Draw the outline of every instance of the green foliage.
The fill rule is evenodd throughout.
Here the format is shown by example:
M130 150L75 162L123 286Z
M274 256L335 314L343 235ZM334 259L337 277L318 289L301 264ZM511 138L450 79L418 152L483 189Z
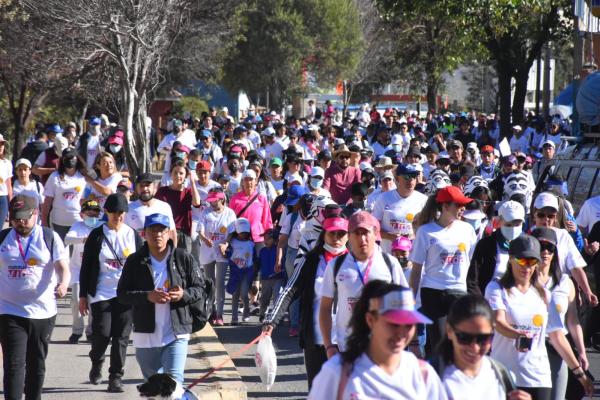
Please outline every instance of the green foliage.
M175 114L182 115L186 112L189 112L191 115L198 116L203 112L208 112L209 107L205 100L195 96L182 96L180 101L173 104L173 111Z

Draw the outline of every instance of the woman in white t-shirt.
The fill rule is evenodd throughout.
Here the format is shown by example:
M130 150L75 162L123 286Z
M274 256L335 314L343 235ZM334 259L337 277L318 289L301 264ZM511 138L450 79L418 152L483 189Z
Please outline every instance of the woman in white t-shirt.
M31 178L31 163L28 159L22 158L15 163L15 174L16 178L13 184L13 195L15 196L18 194L25 193L38 199L38 204L41 211L41 207L44 201L44 187L40 182Z
M533 399L550 400L552 383L549 361L545 343L547 335L551 344L562 357L589 394L593 393L593 384L584 372L566 340L563 330L563 324L557 311L556 304L549 291L543 287L539 280L538 264L540 263L540 242L530 235L522 235L509 243L509 266L500 281L492 281L487 286L485 296L494 312L497 334L493 337L491 357L499 361L511 371L517 387L531 394Z
M91 198L96 200L102 209L107 196L113 193L116 193L118 184L123 178L121 174L116 171L116 163L113 155L107 152L101 152L96 158L93 166L97 176L95 180L86 175L86 180L88 185L89 195L86 192L86 198Z
M66 149L59 160L57 171L52 172L46 182L44 189L45 198L42 210L42 225L47 226L51 226L54 231L56 231L63 240L72 225L76 222L81 220L80 213L81 209L80 204L84 191L86 183L85 178L80 172L85 170L85 162L79 157L74 149Z
M10 161L5 158L6 152L6 144L7 142L0 133L0 228L2 228L4 223L7 219L9 202L13 195L12 190L12 183L11 179L13 175L13 167Z
M447 399L446 395L438 376L432 367L409 352L405 351L416 331L416 324L431 323L429 319L415 310L412 292L408 288L374 279L366 284L353 310L350 325L352 332L347 341L347 351L332 357L323 366L313 382L308 399L321 400L370 398L385 399Z
M419 220L423 224L418 227L409 260L413 263L410 282L411 287L415 293L419 292L423 313L434 321L433 326L427 328L428 354L435 348L445 334L445 317L453 301L467 292L466 280L471 258L476 244L476 235L472 225L460 220L465 206L473 200L464 196L461 190L454 186L448 186L439 190L436 195L429 198L421 213Z
M490 350L494 333L494 318L493 313L489 305L483 297L476 295L467 295L455 300L448 314L446 327L447 335L441 343L440 348L438 371L442 377L444 386L449 399L456 400L484 399L489 400L522 399L531 399L529 393L516 389L507 369L501 364L487 356Z

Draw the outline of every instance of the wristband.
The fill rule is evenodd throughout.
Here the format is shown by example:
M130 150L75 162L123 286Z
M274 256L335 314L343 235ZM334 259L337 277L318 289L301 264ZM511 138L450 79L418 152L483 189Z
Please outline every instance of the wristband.
M332 348L336 348L336 350L338 346L336 344L332 344L327 346L326 345L326 350L328 350Z
M571 369L570 368L571 372L573 372L578 369L581 368L581 365L577 365L577 366Z

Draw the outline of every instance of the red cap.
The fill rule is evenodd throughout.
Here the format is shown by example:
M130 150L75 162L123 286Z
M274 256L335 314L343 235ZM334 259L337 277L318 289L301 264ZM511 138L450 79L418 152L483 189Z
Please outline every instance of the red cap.
M212 202L216 201L220 199L225 199L225 195L223 192L217 191L210 191L206 199L207 202Z
M494 148L490 145L486 145L481 148L481 152L494 153Z
M375 232L378 233L380 229L379 221L368 212L366 211L360 211L360 212L353 214L350 218L348 222L348 231L353 232L360 228L370 230L375 227Z
M332 218L328 218L323 221L323 229L328 232L331 231L348 231L348 222L349 221L344 218L339 217L336 217Z
M211 171L211 163L207 160L202 160L198 162L197 161L196 169L197 171L202 170Z
M461 205L465 205L470 203L474 200L463 195L463 193L461 189L455 186L448 186L439 190L436 195L436 201L439 203L448 203L452 202Z
M114 144L123 145L123 138L118 136L112 136L108 138L108 144Z

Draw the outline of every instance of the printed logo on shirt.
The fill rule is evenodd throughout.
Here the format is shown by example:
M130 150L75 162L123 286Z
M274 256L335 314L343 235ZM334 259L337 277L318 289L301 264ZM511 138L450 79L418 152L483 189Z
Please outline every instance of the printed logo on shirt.
M125 248L124 250L123 248L123 255L126 259L131 253L131 250L129 248Z
M119 260L113 259L106 259L106 261L105 261L109 269L120 270L122 269L121 262L120 264Z
M407 213L406 218L407 221L412 223L412 222L414 219L414 214L410 213Z
M74 189L74 190L76 193L80 193L82 189L80 186L76 186Z
M7 269L8 278L11 279L15 279L24 278L29 276L33 273L31 269L26 268L26 266L19 265L17 266L9 266Z
M70 192L63 192L63 196L64 200L69 201L71 201L77 198L78 197L78 193L77 192L73 192L69 191Z
M462 252L465 252L466 250L466 244L462 242L457 245L457 249Z
M544 318L543 316L539 314L535 314L532 319L532 322L535 327L542 327L542 326L544 322Z
M561 313L562 312L562 308L560 304L556 304L556 309L558 313Z
M401 234L411 234L412 232L412 225L408 222L407 222L403 219L390 219L390 225L392 229L393 230ZM408 216L407 214L407 218L408 220Z
M219 231L221 234L225 234L227 232L227 228L225 226L221 226L219 229Z
M451 253L446 251L442 251L440 254L440 259L443 264L452 264L450 265L458 264L462 263L464 259L463 255L459 249L455 253Z
M31 267L38 265L41 262L35 258L29 258L27 261L27 265Z

